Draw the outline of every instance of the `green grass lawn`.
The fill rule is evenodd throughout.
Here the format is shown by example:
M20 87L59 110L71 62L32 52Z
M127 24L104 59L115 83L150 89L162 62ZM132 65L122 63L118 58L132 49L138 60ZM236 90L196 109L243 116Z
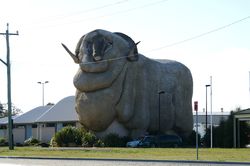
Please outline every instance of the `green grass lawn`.
M57 148L51 148L29 147L17 147L13 150L9 150L8 147L0 147L0 156L11 156L34 157L49 157L72 158L104 158L127 159L137 159L160 160L196 160L196 149L194 148L133 148L81 148L77 149ZM245 148L243 149L232 149L212 148L214 149L207 148L199 149L199 160L214 161L231 161L250 162L250 149Z

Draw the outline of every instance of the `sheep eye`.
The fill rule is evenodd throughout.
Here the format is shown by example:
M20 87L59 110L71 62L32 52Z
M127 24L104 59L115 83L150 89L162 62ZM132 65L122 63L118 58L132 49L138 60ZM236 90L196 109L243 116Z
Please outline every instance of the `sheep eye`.
M113 42L109 41L106 43L109 45L113 45Z

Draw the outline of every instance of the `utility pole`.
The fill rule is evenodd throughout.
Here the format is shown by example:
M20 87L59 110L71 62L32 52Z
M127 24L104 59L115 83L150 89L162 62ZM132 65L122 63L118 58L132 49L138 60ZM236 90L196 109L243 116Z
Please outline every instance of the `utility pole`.
M7 69L7 86L8 104L8 134L9 150L14 150L13 135L12 128L13 130L12 111L11 93L11 74L10 57L9 39L10 34L11 35L19 35L18 32L18 31L15 33L9 33L9 25L7 22L7 29L5 33L0 33L0 35L4 35L6 37L7 55L7 60L6 62L1 59L0 60L0 61L6 65Z

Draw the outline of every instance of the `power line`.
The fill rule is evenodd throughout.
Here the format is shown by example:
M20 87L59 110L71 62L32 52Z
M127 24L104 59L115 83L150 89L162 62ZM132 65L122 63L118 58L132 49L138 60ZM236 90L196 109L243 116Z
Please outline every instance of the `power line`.
M248 16L243 18L226 25L220 27L212 30L195 36L182 40L178 42L173 43L168 45L166 45L162 47L156 48L149 51L146 52L152 52L160 50L165 48L170 47L184 43L189 41L194 40L196 39L212 33L222 30L236 24L241 22L250 18L250 16ZM121 57L106 59L101 61L95 62L86 62L81 64L91 64L100 63L108 61L114 61L123 59L128 57L128 56L126 57Z
M151 52L155 51L169 47L170 47L184 43L189 41L194 40L196 39L212 33L222 30L236 24L241 22L250 18L250 16L248 16L233 22L212 30L195 36L182 40L178 42L173 43L165 46L153 49L149 51L146 52ZM116 57L118 58L114 58L103 60L99 62L86 62L82 64L85 64L98 63L108 61L112 61L119 60L127 57Z
M120 1L119 1L112 3L97 7L89 9L83 10L85 11L79 11L74 13L73 15L76 15L90 12L98 10L109 7L119 5L128 1L129 0L122 0Z
M141 9L146 7L150 7L154 5L156 5L160 3L162 3L166 1L169 1L167 0L159 0L161 1L156 1L155 3L155 1L151 3L150 3L140 6L133 8L132 8L125 10L112 13L108 15L104 15L107 16L111 16L117 14L129 12L137 9ZM102 17L104 17L103 15Z
M124 13L132 11L139 9L145 8L146 7L150 7L154 5L156 5L160 3L162 3L166 1L169 1L167 0L159 0L159 1L148 3L143 5L128 9L124 10L111 13L110 14L102 15L95 17L96 18L100 18L108 16L112 16L117 14ZM86 18L89 19L93 19L91 18Z
M76 21L72 21L63 23L60 23L52 25L46 25L42 27L52 27L64 25L77 23L82 22L86 20L92 20L96 21L98 19L102 19L104 17L108 17L123 13L125 13L140 9L153 6L164 2L169 0L158 0L160 1L156 1L142 5L132 8L131 8L124 10L119 11L108 14L105 14L93 17L87 17ZM108 5L111 6L113 5Z
M245 17L243 18L228 24L215 29L211 30L207 32L203 33L200 34L186 39L170 44L164 46L149 50L150 51L145 51L148 52L152 52L156 51L169 47L175 46L186 42L191 41L196 39L210 34L224 29L236 24L246 20L250 18L250 16Z
M101 15L95 17L91 17L76 21L78 22L76 23L91 19L92 20L101 19L101 18L115 15L123 13L125 13L140 9L147 8L145 7L150 7L154 5L156 5L160 3L162 3L166 1L169 1L167 0L159 0L159 1L148 3L143 5L128 9L120 11L114 12L109 14ZM66 23L64 24L69 24L74 23L76 22L72 22L70 23Z
M195 36L179 41L171 44L167 45L147 51L145 52L152 52L160 50L165 48L170 47L184 43L189 41L194 40L196 39L207 35L224 29L241 22L250 18L250 16L248 16L233 22L212 30ZM113 58L104 60L97 62L86 62L82 64L85 64L98 63L108 61L113 61L123 59L128 57L116 57L118 58ZM157 1L160 2L162 1ZM166 0L162 0L164 1Z
M77 11L72 13L68 15L62 14L60 15L50 16L42 19L46 19L49 18L52 20L65 19L69 17L74 17L72 16L79 15L84 13L88 13L102 9L114 6L119 5L128 1L130 0L122 0L112 3L107 4L100 6L88 9L81 11ZM55 17L53 18L51 19L51 17Z

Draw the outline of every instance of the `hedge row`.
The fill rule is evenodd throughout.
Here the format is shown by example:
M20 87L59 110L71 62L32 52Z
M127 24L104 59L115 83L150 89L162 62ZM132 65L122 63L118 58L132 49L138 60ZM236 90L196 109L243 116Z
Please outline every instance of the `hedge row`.
M127 142L130 138L120 137L116 134L110 134L106 136L102 139L98 139L95 135L95 134L89 131L87 131L81 128L71 127L73 126L69 126L65 127L61 130L57 132L51 140L50 145L56 147L105 147L125 147Z

